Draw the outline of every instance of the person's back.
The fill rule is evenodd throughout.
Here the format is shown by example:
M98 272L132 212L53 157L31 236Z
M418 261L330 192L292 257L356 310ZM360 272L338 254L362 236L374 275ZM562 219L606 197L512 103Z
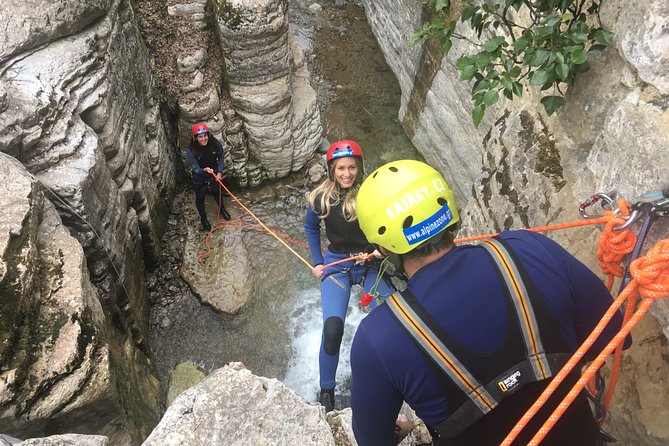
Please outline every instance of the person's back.
M387 304L363 319L356 334L351 351L353 428L360 446L393 444L393 426L402 401L406 401L429 426L453 434L436 444L453 445L476 445L499 444L547 384L548 380L526 384L499 401L498 405L480 419L453 416L469 399L437 366L407 332ZM367 237L385 248L389 245L400 246L398 253L409 276L408 289L426 313L444 334L446 346L483 386L497 383L516 361L508 353L526 355L525 348L518 335L521 326L514 307L510 303L504 281L491 256L480 246L454 246L440 237L453 237L443 230L433 247L424 248L427 254L401 246L402 239L396 238L386 242L374 240L375 234L388 231L387 220L368 227L365 213L358 216ZM529 277L528 289L536 287L537 291L532 293L541 339L548 355L568 357L590 333L612 301L610 294L598 277L557 244L544 236L526 231L512 231L500 235ZM586 398L582 395L541 445L597 445L597 430ZM593 356L607 343L621 322L619 314L588 355ZM513 445L526 444L544 420L539 415ZM562 395L556 395L549 405L558 403ZM410 230L403 230L401 237L409 239ZM420 267L409 270L410 262L417 263ZM572 386L567 383L560 392L566 392ZM407 251L417 255L408 260ZM414 181L409 187L421 189ZM572 385L578 377L569 377ZM401 172L404 164L395 169ZM550 406L543 411L550 413Z

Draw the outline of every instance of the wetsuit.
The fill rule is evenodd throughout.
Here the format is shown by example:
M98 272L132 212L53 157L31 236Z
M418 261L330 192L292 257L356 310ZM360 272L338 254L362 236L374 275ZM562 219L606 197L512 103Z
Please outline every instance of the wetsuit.
M197 141L192 141L186 152L186 157L188 162L192 169L192 173L191 178L195 194L196 207L202 221L207 219L205 209L205 197L208 190L213 186L213 192L221 208L221 213L225 209L223 203L220 187L217 182L214 185L214 179L212 175L203 170L208 167L214 170L214 174L223 172L224 164L224 148L222 143L210 135L207 146L200 146Z
M368 293L377 280L378 271L366 264L356 265L354 261L348 261L325 269L323 273L326 277L321 283L321 299L323 318L323 330L319 357L320 389L334 389L336 383L335 379L339 356L339 351L343 334L344 324L350 296L351 286L355 284L363 285L363 291ZM307 239L315 266L321 264L328 264L362 252L371 252L371 246L360 229L357 220L350 222L345 220L342 209L343 197L338 204L331 206L329 215L324 219L319 218L320 210L307 209L304 226ZM322 252L320 234L321 220L325 225L327 238L330 243L324 257ZM384 298L392 293L392 289L384 280L380 280L377 291ZM376 301L372 300L372 308L376 307Z
M359 446L393 445L393 425L404 399L429 426L437 426L455 412L458 404L448 398L448 394L429 360L404 330L387 306L383 305L362 321L356 333L351 352L353 429ZM495 356L504 346L509 335L511 322L503 284L490 256L479 246L456 246L444 256L418 270L408 282L408 288L450 338L491 373L501 366ZM526 231L513 231L501 233L535 285L567 353L572 354L588 335L611 304L611 295L598 277L556 243L542 235ZM436 443L440 445L498 445L544 388L548 379L525 386L455 438ZM586 399L582 393L541 445L597 445L597 430ZM618 312L605 331L587 354L586 359L592 359L609 341L621 325L622 317ZM539 424L525 429L514 445L526 444L536 432ZM559 401L555 397L546 406L553 406ZM532 422L541 423L546 419L538 416ZM571 386L561 387L565 393ZM568 379L575 383L576 375Z

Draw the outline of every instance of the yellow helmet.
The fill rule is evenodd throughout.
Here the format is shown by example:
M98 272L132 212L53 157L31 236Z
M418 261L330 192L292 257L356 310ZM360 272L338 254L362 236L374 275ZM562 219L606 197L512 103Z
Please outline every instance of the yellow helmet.
M377 244L396 254L404 254L414 249L445 229L459 221L459 215L455 203L454 194L440 173L425 163L413 160L400 160L388 163L371 173L361 186L357 195L356 209L360 227L370 243Z

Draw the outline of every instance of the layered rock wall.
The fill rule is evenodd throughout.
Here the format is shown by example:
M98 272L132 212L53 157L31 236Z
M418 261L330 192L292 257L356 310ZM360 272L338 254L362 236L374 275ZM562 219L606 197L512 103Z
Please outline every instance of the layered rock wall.
M143 355L137 348L145 339L148 314L143 283L145 267L153 267L160 261L159 242L173 192L177 153L167 138L152 88L151 74L129 2L124 0L83 2L23 2L7 0L0 7L3 26L0 43L0 150L3 155L3 182L15 186L1 197L11 201L13 194L30 198L21 201L24 211L0 237L9 237L4 256L2 312L15 317L0 327L5 344L0 362L5 388L1 405L2 426L25 435L72 427L82 431L107 432L113 439L119 429L137 438L157 420L157 388Z
M107 434L115 443L136 440L147 426L135 425L132 418L156 418L156 384L135 356L127 357L114 349L113 336L104 313L98 292L91 282L83 249L61 220L54 206L46 197L44 188L20 163L6 154L0 153L0 205L4 210L0 228L0 374L0 422L3 432L22 438L42 435L46 433L71 431ZM130 409L126 403L127 392L137 392L144 389L146 401Z
M302 50L296 43L288 24L286 0L242 1L194 0L169 4L166 9L170 19L152 21L151 26L164 27L161 31L147 29L148 40L163 43L149 46L156 62L155 69L164 74L165 82L173 82L168 96L177 103L180 146L185 149L191 141L190 127L197 122L206 122L214 136L226 144L225 177L241 187L258 186L270 180L283 177L302 168L320 146L323 132L315 92L309 82L309 75Z
M368 19L402 90L402 103L399 116L407 134L426 160L443 172L456 193L458 203L463 209L463 234L477 234L570 221L579 218L578 205L594 193L616 190L630 200L648 191L663 190L669 186L669 103L667 91L669 53L664 25L669 17L669 6L664 2L644 1L631 4L619 1L603 2L601 16L605 27L616 33L612 47L591 62L592 69L579 77L567 94L567 106L551 118L545 114L539 102L541 92L526 88L522 99L511 102L503 101L488 110L479 127L474 127L471 118L470 84L459 80L459 73L454 66L457 58L474 50L465 40L456 39L449 55L445 58L434 42L411 48L408 44L413 33L423 22L423 6L419 0L363 0ZM652 308L653 316L638 335L642 343L653 342L653 358L631 349L627 360L640 366L627 374L630 391L616 401L611 425L623 443L656 445L669 443L669 436L655 415L644 416L635 408L646 406L658 408L666 416L669 402L657 393L640 390L654 380L658 370L667 377L667 337L669 333L669 304L659 300ZM595 259L597 228L554 232L550 235L594 269L600 271ZM669 223L663 218L654 224L646 248L669 233ZM472 31L461 25L457 32L472 37ZM638 436L639 429L648 435Z
M218 28L231 101L237 112L242 118L248 141L249 165L258 164L263 175L268 179L282 177L303 167L320 145L322 130L315 92L309 83L309 77L302 49L297 45L290 30L287 15L288 2L284 0L214 2L218 20Z

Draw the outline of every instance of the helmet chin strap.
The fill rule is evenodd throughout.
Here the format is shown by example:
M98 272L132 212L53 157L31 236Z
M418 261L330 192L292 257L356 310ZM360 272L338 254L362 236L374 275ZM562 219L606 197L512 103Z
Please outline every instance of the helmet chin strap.
M405 289L407 284L408 278L404 269L402 259L400 255L388 251L382 248L378 247L377 248L385 257L386 262L386 267L384 274L391 278L391 285L397 290L401 291Z

